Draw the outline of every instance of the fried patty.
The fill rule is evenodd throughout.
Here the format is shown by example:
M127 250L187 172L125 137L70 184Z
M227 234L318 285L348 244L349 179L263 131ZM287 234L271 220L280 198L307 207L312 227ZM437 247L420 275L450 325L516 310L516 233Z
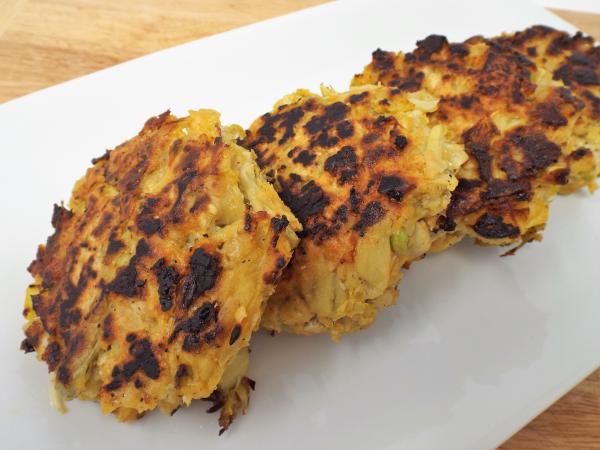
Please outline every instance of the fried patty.
M599 164L587 148L587 138L574 139L573 135L585 112L586 104L575 91L541 65L502 42L475 37L462 43L450 44L444 36L432 35L417 43L417 49L409 53L395 53L378 50L373 53L373 61L352 81L354 86L377 83L405 92L423 89L440 98L439 108L430 115L431 124L445 124L452 138L463 143L470 158L457 174L460 181L445 214L438 220L438 237L433 249L440 250L470 235L479 243L489 245L521 244L539 238L547 220L550 199L559 191L570 192L587 185L592 189Z
M40 248L29 270L35 279L27 290L24 313L26 318L24 350L37 352L37 356L46 362L51 375L54 403L60 408L66 399L98 400L104 413L115 413L119 420L132 420L157 407L168 414L196 399L209 398L224 409L220 423L226 427L238 409L245 410L251 381L243 378L248 362L247 348L253 331L257 329L265 303L298 241L295 233L301 226L259 171L252 153L235 144L244 131L236 126L222 128L216 111L200 110L178 119L167 112L147 121L140 134L93 161L94 165L75 185L69 207L55 206L52 221L55 231Z
M328 332L334 337L369 325L380 309L395 302L402 269L429 251L434 236L431 231L449 204L451 192L457 185L455 173L467 158L461 145L448 138L445 124L431 125L427 115L437 108L437 98L423 92L405 93L393 88L370 86L339 93L324 88L321 96L302 89L282 99L271 113L264 114L251 125L244 142L245 146L254 150L259 164L274 184L277 191L303 225L301 243L269 302L261 324L267 329L305 334Z
M576 148L578 152L573 155L580 170L571 172L571 182L561 190L561 193L569 193L579 185L590 183L599 173L593 174L591 167L595 164L600 172L600 46L594 46L594 39L579 32L573 35L544 26L534 26L523 31L494 38L493 41L501 45L509 47L534 62L537 66L545 68L545 75L567 86L585 106L573 129L568 148Z

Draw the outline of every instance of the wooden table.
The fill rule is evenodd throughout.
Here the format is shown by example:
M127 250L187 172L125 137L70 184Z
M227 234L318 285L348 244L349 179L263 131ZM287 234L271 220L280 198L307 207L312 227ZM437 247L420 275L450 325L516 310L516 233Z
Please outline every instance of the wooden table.
M167 2L160 0L40 0L36 1L16 0L0 0L0 103L4 101L164 48L321 3L324 0L272 0L268 2L257 0L176 0ZM598 370L500 447L504 450L600 449L600 370ZM555 11L559 15L600 40L600 15Z

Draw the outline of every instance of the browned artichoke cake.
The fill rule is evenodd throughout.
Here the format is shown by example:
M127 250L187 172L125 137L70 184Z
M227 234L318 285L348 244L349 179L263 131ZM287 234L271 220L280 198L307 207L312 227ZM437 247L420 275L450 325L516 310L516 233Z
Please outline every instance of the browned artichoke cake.
M437 98L425 92L404 93L386 87L368 86L341 93L325 88L320 96L302 89L282 99L273 110L256 120L251 126L243 145L256 151L259 164L274 184L278 192L304 226L301 243L269 302L261 325L267 329L305 334L328 332L336 339L344 333L369 326L381 308L395 303L402 267L421 257L429 250L434 236L432 230L450 202L451 193L457 185L455 173L467 158L462 146L450 137L444 124L432 125L427 115L437 109Z
M451 44L443 36L432 35L417 43L417 48L411 53L394 53L378 50L373 53L373 61L353 81L353 85L378 83L403 91L423 89L440 98L439 108L429 116L433 124L445 124L453 138L463 143L470 158L457 173L460 182L444 215L440 217L434 249L440 250L467 236L475 238L477 242L488 245L522 244L541 237L540 232L546 224L550 200L556 193L569 193L585 186L594 191L596 185L595 180L600 170L600 99L591 91L598 93L600 54L588 38L574 37L543 27L536 27L517 34L489 40L478 36L461 43Z
M258 327L266 301L297 243L298 221L259 172L253 154L235 143L243 137L243 130L236 126L222 127L217 112L200 109L181 119L166 113L148 120L140 134L94 161L93 167L76 183L68 207L55 206L52 223L55 230L28 269L35 278L27 290L24 313L27 321L22 349L36 352L39 359L46 362L50 371L52 399L56 407L64 410L63 401L75 398L98 401L104 413L114 413L119 420L132 420L157 407L168 415L195 399L212 399L221 410L220 424L224 430L238 411L246 411L252 381L244 377L248 362L248 346L252 332Z
M577 148L577 153L573 155L587 167L591 167L593 161L600 162L600 46L594 46L594 39L579 32L573 35L544 26L534 26L523 31L494 38L495 42L513 49L545 70L545 76L561 82L573 92L581 102L583 110L574 127L570 141L571 147ZM595 174L588 168L579 174L583 182L593 181ZM577 187L578 183L569 183L562 192L568 193ZM560 117L554 115L554 121L564 122Z

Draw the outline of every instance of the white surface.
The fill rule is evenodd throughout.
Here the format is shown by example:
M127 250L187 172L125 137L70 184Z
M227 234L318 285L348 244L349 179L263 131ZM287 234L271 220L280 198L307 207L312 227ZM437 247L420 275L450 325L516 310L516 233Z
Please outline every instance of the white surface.
M171 418L155 413L134 424L121 425L112 417L103 417L95 404L73 401L66 417L53 412L48 404L46 367L19 351L23 291L30 278L24 270L50 231L51 203L67 198L70 187L93 158L136 132L147 117L171 107L179 114L187 108L212 107L222 111L224 120L244 123L270 109L272 102L299 86L316 88L322 80L342 89L368 60L374 48L409 49L417 39L435 31L459 40L475 33L491 34L539 23L570 28L563 22L533 4L471 1L454 4L421 0L417 2L346 2L326 5L168 50L88 76L0 106L2 220L0 272L2 292L0 307L0 447L8 449L208 449L478 449L493 448L599 365L600 353L600 300L598 291L600 238L600 196L575 195L555 201L543 244L531 244L511 258L497 258L498 250L463 245L415 264L404 280L400 304L387 310L370 330L350 336L337 346L326 337L255 336L250 375L258 381L248 415L238 419L224 436L217 438L216 416L203 414L207 405L201 401Z
M600 0L536 0L537 3L545 7L591 13L600 14Z

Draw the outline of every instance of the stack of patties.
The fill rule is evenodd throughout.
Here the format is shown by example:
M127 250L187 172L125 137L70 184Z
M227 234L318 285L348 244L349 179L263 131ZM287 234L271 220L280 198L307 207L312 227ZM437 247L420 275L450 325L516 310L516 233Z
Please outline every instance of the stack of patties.
M114 412L120 420L134 419L157 407L168 414L196 399L212 399L224 430L239 411L245 412L253 382L246 377L249 339L260 323L267 330L305 334L328 333L335 339L370 325L381 309L396 302L402 271L431 251L440 251L468 236L485 245L512 245L510 253L527 242L541 239L551 199L558 193L570 193L586 186L593 191L600 167L600 51L588 37L568 35L542 26L489 40L478 36L454 45L439 35L428 36L410 53L373 52L373 61L353 80L351 90L340 93L324 87L320 95L301 89L277 102L273 110L254 121L246 134L238 126L222 127L215 111L192 112L180 120L166 113L147 122L139 135L98 159L75 187L69 209L57 205L52 221L56 230L30 267L35 282L28 289L24 314L28 321L23 349L36 352L52 371L54 404L73 398L98 400L104 412Z

